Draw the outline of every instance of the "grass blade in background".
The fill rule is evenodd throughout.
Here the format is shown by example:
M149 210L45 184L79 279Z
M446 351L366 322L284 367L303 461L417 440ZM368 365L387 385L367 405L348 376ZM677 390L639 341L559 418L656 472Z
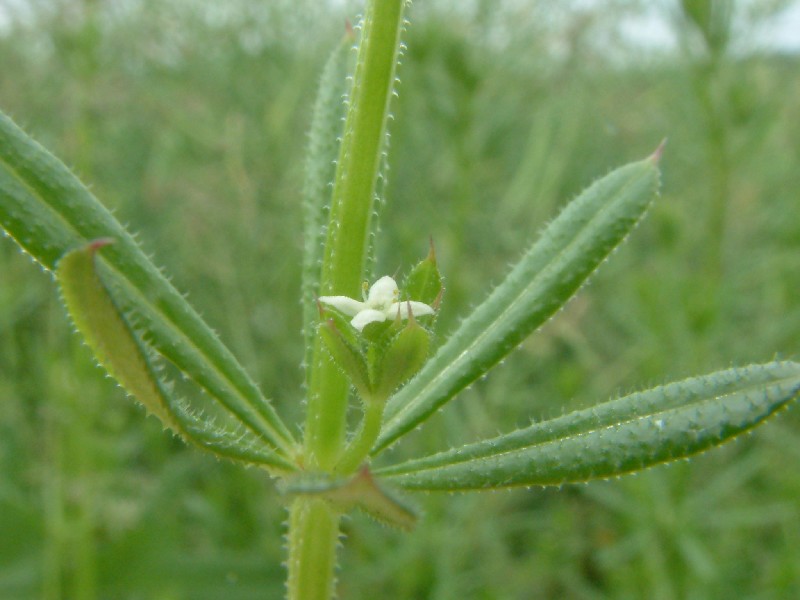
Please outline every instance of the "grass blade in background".
M555 419L538 423L513 433L379 470L375 473L401 487L418 490L462 490L531 485L557 485L619 475L692 455L728 440L754 427L796 398L800 392L800 363L774 362L723 371L670 384L627 396Z
M386 411L386 422L375 451L381 450L412 429L468 385L484 374L561 307L638 222L657 194L659 175L656 164L660 151L647 159L621 167L593 184L565 208L489 298L472 313L415 377L389 401Z
M117 281L110 281L113 292L121 291L124 297L119 298L124 309L135 309L150 329L148 342L161 354L202 385L241 419L252 430L287 455L292 451L292 436L272 407L233 356L179 293L141 251L133 238L65 166L15 125L8 117L0 113L0 225L45 268L52 270L58 259L69 251L98 238L111 238L116 242L104 251L104 258Z

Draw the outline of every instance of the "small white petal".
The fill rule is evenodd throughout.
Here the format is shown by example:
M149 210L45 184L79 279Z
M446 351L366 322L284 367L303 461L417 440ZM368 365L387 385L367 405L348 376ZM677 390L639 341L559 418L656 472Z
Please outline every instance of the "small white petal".
M386 320L386 316L384 312L372 309L365 309L356 314L355 316L351 321L352 326L359 331L362 331L367 324L374 322L382 322Z
M368 294L367 305L371 308L384 308L389 306L396 300L399 293L398 287L394 279L389 276L383 276L370 287Z
M387 316L391 315L396 316L399 310L401 319L407 319L409 315L409 303L410 305L412 314L415 316L423 316L432 314L435 312L433 308L426 304L415 301L394 303L387 312Z
M319 297L319 301L325 304L332 306L346 315L353 316L366 309L366 305L362 302L356 300L345 296L324 296Z

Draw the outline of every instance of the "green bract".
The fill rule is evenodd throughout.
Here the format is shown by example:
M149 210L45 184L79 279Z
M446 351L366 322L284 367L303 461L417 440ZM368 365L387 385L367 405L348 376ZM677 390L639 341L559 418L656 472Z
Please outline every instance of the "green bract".
M431 334L417 323L417 318L434 315L434 309L422 302L410 300L400 301L400 292L393 278L384 276L369 289L364 302L342 296L319 298L321 305L330 306L332 310L321 309L322 317L328 319L320 326L320 334L331 357L353 384L364 402L383 404L392 392L418 372L427 358ZM441 282L437 279L436 290L431 278L429 295L441 296ZM421 265L431 263L428 257ZM412 274L421 270L419 265Z

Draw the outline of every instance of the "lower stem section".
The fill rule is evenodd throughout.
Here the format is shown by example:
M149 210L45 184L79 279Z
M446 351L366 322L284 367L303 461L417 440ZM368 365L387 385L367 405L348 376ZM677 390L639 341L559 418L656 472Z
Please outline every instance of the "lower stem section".
M292 501L290 509L288 538L289 544L287 598L291 600L330 600L334 595L336 555L339 533L339 515L326 501L317 498L299 497Z

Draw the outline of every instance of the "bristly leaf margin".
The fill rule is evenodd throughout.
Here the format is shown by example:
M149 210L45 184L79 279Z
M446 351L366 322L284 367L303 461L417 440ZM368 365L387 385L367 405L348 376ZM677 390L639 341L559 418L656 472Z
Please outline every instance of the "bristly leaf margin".
M572 201L544 231L539 239L488 298L469 316L415 377L392 397L387 404L385 425L373 451L373 456L417 426L462 390L483 375L564 305L640 220L656 196L659 184L658 158L660 150L650 157L619 168L597 181Z
M120 310L97 272L97 254L100 249L112 244L114 240L100 239L66 254L56 265L55 273L63 301L77 329L83 336L101 366L129 393L168 428L188 442L223 457L253 465L263 466L274 474L290 472L297 468L284 457L278 454L236 418L235 414L228 412L229 420L238 425L238 431L221 428L193 413L188 404L174 396L170 382L163 381L151 359L147 347Z
M716 372L636 393L558 418L537 423L516 432L377 470L376 474L394 485L411 490L445 490L449 491L541 485L559 485L617 476L693 455L729 440L753 428L797 398L800 393L800 363L773 362Z

